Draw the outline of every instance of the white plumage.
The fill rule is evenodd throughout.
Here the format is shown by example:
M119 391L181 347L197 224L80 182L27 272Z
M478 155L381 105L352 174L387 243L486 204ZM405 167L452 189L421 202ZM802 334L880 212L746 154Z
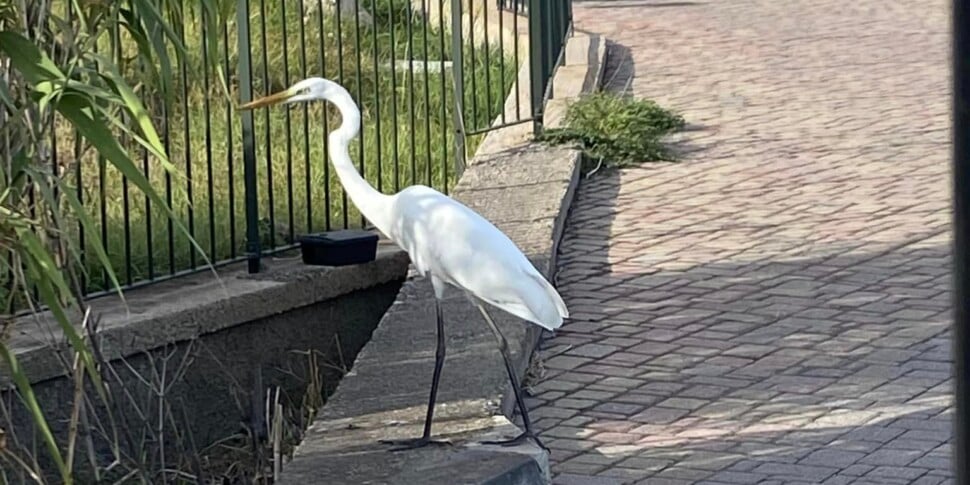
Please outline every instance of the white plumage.
M539 440L532 431L516 375L510 363L507 344L480 301L549 330L559 328L569 312L557 291L536 269L516 245L489 221L469 208L432 188L421 185L411 186L393 195L386 195L374 189L357 171L350 158L348 148L360 128L360 113L350 94L340 85L324 78L309 78L295 84L287 90L243 105L241 109L251 109L274 104L326 100L336 105L343 118L341 126L329 135L329 155L345 191L364 216L383 233L408 253L414 266L421 275L430 277L438 302L449 285L464 292L478 307L497 339L526 429L520 437L500 443L509 445L527 437ZM438 381L444 357L445 345L440 308L436 303L438 338L435 368L424 433L421 438L396 443L410 448L437 443L429 438Z
M558 329L569 312L553 285L546 281L514 243L486 219L467 207L431 188L419 185L410 187L391 197L392 222L388 228L378 227L409 254L417 271L423 275L430 274L440 298L441 282L460 289L472 296L516 316L550 330Z

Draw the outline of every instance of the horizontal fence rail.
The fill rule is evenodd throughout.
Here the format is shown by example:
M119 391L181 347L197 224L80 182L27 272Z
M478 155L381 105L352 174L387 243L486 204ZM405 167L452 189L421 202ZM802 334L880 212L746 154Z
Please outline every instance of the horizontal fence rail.
M140 83L138 93L150 110L177 176L154 165L149 153L131 141L119 138L140 162L140 168L189 230L186 237L162 210L136 190L125 177L90 150L66 121L55 118L50 143L58 166L71 168L56 175L66 178L97 230L122 286L129 288L207 268L206 259L220 265L248 259L250 271L259 271L261 256L294 248L301 235L334 229L363 227L367 224L343 191L327 159L327 134L341 122L335 108L319 103L237 112L235 104L280 90L310 75L330 78L347 87L362 110L362 128L349 153L363 176L381 192L390 193L418 183L447 192L487 131L527 121L541 128L542 104L571 26L570 0L308 0L297 1L237 0L232 13L220 19L184 0L182 9L164 13L184 47L184 55L171 57L171 85L164 89L149 82ZM88 251L95 238L79 223L70 236L82 242L83 289L93 297L110 290L108 277ZM124 41L110 54L124 73L133 74L136 67L125 64L125 49L138 49ZM531 103L512 90L522 68L529 71ZM511 91L514 109L507 109L506 99ZM189 236L198 243L205 255L193 248Z

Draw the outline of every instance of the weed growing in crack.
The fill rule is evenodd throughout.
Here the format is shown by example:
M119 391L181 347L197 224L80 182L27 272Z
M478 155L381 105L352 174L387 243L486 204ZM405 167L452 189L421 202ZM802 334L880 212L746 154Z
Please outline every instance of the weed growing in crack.
M658 161L676 161L676 156L662 141L665 136L682 129L685 125L684 118L652 101L609 92L598 92L584 96L569 106L564 119L564 127L549 129L540 135L539 140L554 144L576 144L590 160L611 167L626 167L645 162Z

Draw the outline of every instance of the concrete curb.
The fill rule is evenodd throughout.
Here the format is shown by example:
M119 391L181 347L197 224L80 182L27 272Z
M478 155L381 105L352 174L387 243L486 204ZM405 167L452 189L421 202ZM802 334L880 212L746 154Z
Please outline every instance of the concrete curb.
M434 438L451 440L454 446L437 446L392 453L378 440L416 437L421 433L433 361L435 336L432 293L427 280L411 277L404 283L397 298L309 430L290 463L284 465L279 483L390 484L540 484L549 482L548 455L532 442L509 448L479 445L482 440L516 436L520 431L510 420L515 402L493 338L474 308L460 295L449 296L441 305L446 323L447 355L435 412ZM452 195L493 222L519 245L536 267L550 279L555 275L558 246L579 177L581 154L577 150L530 143L531 124L521 124L489 133ZM597 36L577 35L567 42L567 63L559 69L554 82L558 87L555 98L550 100L547 126L556 126L568 101L598 86L605 63L605 41ZM526 325L501 311L491 313L507 338L520 376L525 372L542 330L536 325ZM527 68L521 70L518 83L519 97L528 91ZM505 109L516 109L511 94Z
M381 245L375 261L360 265L340 267L317 267L303 265L298 256L287 258L265 258L266 271L253 275L248 274L243 262L220 270L220 279L214 279L208 271L125 292L125 302L113 296L89 301L93 314L101 318L98 332L102 354L109 361L149 351L170 343L190 340L203 335L341 296L358 290L401 279L406 274L409 257L395 245ZM71 362L71 349L65 342L59 327L47 312L19 319L7 343L32 381L38 382L67 375L64 362ZM4 364L0 364L0 391L13 387L9 372Z

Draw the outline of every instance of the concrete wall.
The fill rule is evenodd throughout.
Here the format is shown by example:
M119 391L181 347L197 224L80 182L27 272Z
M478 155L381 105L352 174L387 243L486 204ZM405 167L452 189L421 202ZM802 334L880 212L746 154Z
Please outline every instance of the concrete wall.
M138 450L157 450L161 444L146 431L157 425L160 397L164 388L164 410L166 414L166 452L170 460L179 454L194 454L194 447L201 448L240 432L247 426L265 437L266 426L264 412L267 389L282 388L282 401L291 409L300 409L307 387L310 364L307 352L313 349L319 356L316 366L320 373L324 397L332 393L343 373L337 369L349 367L396 296L402 282L394 281L203 335L196 340L176 342L113 361L111 367L120 382L108 377L113 396L121 404L111 412L128 422L119 440L124 447L130 434ZM34 383L34 391L56 435L62 437L67 435L74 390L73 379L59 377ZM28 448L32 447L31 419L12 391L2 391L0 397L13 415L0 417L0 427L7 430L9 443L15 435ZM94 435L92 439L100 451L102 466L111 463L110 438ZM90 421L107 420L105 409L100 408L97 417L89 416ZM91 402L99 402L89 388Z
M117 440L134 450L158 450L159 444L148 430L157 425L160 399L165 403L166 429L180 431L183 441L177 444L174 436L167 436L170 452L206 446L250 426L263 434L265 426L259 419L266 402L260 391L280 385L287 408L300 408L309 367L307 349L318 351L324 393L329 395L342 374L335 369L349 366L393 300L407 272L408 258L398 247L383 242L374 262L337 268L304 266L296 254L265 258L265 271L251 276L241 266L220 269L218 279L206 272L126 292L124 301L112 296L91 301L91 314L96 316L99 361L108 362L113 372L104 372L119 407L110 409L119 424L128 418L127 425L105 433L112 436L91 436L106 457L108 444ZM75 396L74 379L69 377L73 356L58 327L47 314L19 318L7 343L30 380L47 420L58 437L65 437ZM0 363L0 429L6 430L6 447L21 450L34 448L33 424L14 389L10 371ZM92 423L104 420L107 411L102 407L86 418ZM92 405L101 403L88 385ZM33 456L48 457L40 444ZM153 426L146 427L143 416L150 413Z

